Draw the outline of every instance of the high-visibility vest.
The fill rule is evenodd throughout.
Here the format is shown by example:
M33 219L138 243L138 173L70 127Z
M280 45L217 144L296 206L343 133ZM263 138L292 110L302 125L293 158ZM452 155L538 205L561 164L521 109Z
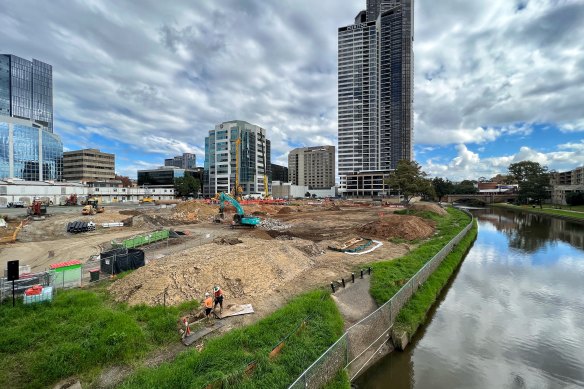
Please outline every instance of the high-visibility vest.
M212 308L213 306L213 299L211 297L207 297L204 302L205 303L205 307L208 308Z

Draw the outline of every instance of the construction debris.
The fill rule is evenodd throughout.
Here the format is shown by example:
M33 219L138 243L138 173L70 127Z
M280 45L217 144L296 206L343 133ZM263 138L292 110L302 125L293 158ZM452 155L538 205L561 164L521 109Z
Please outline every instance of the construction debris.
M89 221L91 222L74 221L76 222L72 222L68 223L67 228L67 232L72 233L78 233L91 231L95 231L96 227L96 223Z

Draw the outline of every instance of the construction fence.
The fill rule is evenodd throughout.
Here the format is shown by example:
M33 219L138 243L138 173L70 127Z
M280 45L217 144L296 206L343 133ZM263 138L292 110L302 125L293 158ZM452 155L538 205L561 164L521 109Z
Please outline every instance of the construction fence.
M340 370L347 369L350 380L354 379L367 367L369 363L390 338L394 322L400 311L418 289L433 273L452 250L466 235L473 226L473 215L465 211L471 218L471 222L433 257L389 300L369 315L349 328L340 338L311 365L307 368L289 388L293 389L306 388L321 388L334 378Z

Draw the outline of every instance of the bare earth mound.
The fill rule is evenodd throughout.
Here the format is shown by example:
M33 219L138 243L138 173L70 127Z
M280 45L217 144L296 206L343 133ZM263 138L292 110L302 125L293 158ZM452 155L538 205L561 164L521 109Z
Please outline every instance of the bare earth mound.
M434 233L434 229L433 222L415 216L403 215L385 215L381 221L371 222L362 226L359 230L364 235L383 239L396 238L400 238L408 240L413 240L426 238L430 236Z
M447 215L447 211L435 204L429 203L415 203L410 206L410 209L414 210L423 211L427 211L435 213L443 216Z
M157 305L162 303L166 289L166 303L172 305L194 299L199 300L203 298L205 292L210 292L215 284L222 285L227 299L240 298L250 301L255 297L264 298L272 293L280 286L296 277L314 263L307 253L291 246L288 242L274 240L266 244L265 240L245 238L241 244L232 245L207 244L196 249L182 252L151 263L112 284L109 289L116 301L134 305L138 304Z
M214 217L218 212L218 205L207 204L195 201L186 201L176 205L172 212L172 218L176 220L191 222L200 221L208 221Z

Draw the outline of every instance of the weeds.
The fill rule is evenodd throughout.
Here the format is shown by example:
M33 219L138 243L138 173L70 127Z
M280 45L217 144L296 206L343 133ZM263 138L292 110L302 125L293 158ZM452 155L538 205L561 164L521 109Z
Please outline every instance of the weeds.
M290 301L287 305L253 325L240 329L235 329L222 336L208 341L201 352L193 349L182 354L174 361L152 369L142 369L121 386L125 388L198 388L221 383L230 387L247 388L284 388L292 382L343 333L343 321L329 294L323 291L315 291L300 296ZM279 356L271 361L268 356L273 347L289 334L293 334L287 340ZM255 371L247 377L243 372L250 363L256 363ZM308 317L307 327L297 332L299 324Z
M412 298L402 309L396 319L395 328L403 330L407 332L409 339L413 335L419 326L425 321L427 313L434 303L442 290L472 245L477 235L477 224L475 219L473 226L469 232L445 259L436 270L428 279L417 291Z
M196 301L176 307L151 307L141 306L131 307L111 301L105 288L108 283L103 283L97 287L85 290L79 289L59 292L52 303L43 303L31 305L18 304L15 308L6 305L0 306L0 357L5 362L0 367L0 387L24 387L35 388L46 387L62 379L75 375L93 374L104 366L130 362L140 358L158 346L168 343L177 337L177 320L181 314L197 306Z
M418 247L402 257L391 261L371 263L372 273L370 292L372 296L378 304L383 304L388 300L429 260L438 252L455 236L468 224L469 218L464 212L453 208L449 208L447 217L436 215L436 235L425 242L421 243ZM409 211L415 214L427 211Z

